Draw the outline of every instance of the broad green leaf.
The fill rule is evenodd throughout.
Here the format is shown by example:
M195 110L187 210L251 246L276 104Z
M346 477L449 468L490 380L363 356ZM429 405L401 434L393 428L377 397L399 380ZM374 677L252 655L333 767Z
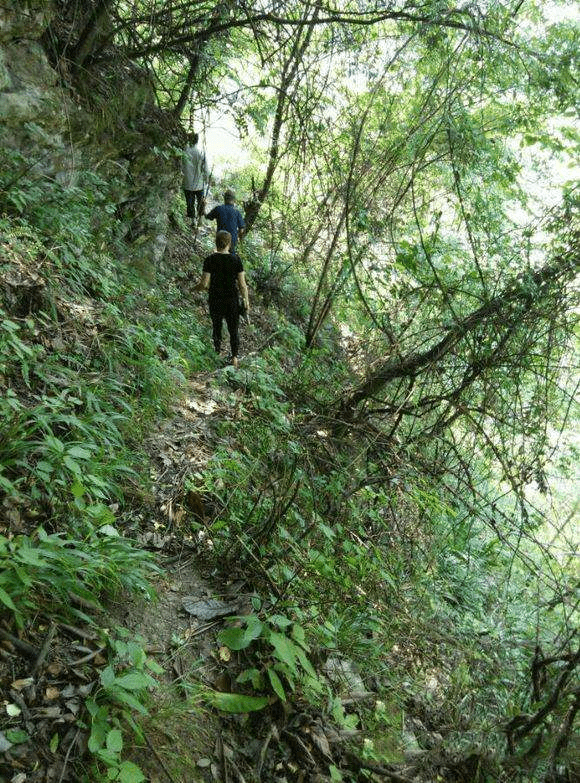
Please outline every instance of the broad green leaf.
M77 475L81 473L81 469L79 464L77 462L67 455L63 456L63 462L71 471Z
M129 691L141 690L155 684L151 677L145 673L137 672L131 672L116 678L115 684Z
M88 749L93 753L95 753L103 747L106 737L106 724L99 722L93 724L88 742Z
M250 617L246 618L247 628L232 628L224 629L218 636L220 643L228 647L232 650L241 650L246 648L262 633L263 625L255 615L251 615Z
M252 641L258 639L262 634L264 630L264 626L257 616L252 615L248 618L248 622L246 630L246 638Z
M17 611L16 607L13 602L11 598L8 594L4 589L0 587L0 602L1 602L10 609L14 611Z
M312 678L316 678L316 673L311 663L302 649L296 647L296 653L299 660L303 668Z
M45 440L46 444L54 451L60 454L63 454L65 450L65 444L57 438L51 435L46 435Z
M133 664L137 668L142 668L146 661L146 654L141 645L134 642L129 642L127 645L127 651ZM117 531L114 532L118 535Z
M210 528L213 532L217 532L222 529L228 526L227 522L223 520L217 520L217 521L213 523L210 527Z
M118 754L110 751L105 748L101 748L96 753L97 757L101 760L110 768L115 768L118 761Z
M283 629L291 625L292 621L286 617L282 615L271 615L268 619L271 624L275 625L280 628Z
M297 675L298 673L296 665L297 647L292 641L285 636L275 632L271 632L269 638L270 643L273 645L275 652L275 656L289 667L293 674Z
M230 693L213 692L208 695L209 702L215 707L225 712L234 713L243 713L261 710L267 705L269 701L268 697L249 696L240 694Z
M24 563L38 567L42 567L46 568L47 566L46 560L40 557L38 551L31 549L27 547L21 547L17 554L19 560Z
M29 736L27 732L21 729L14 729L12 730L6 730L5 735L8 740L14 744L20 744L25 742L29 740Z
M303 627L299 624L295 623L292 628L291 634L293 638L304 650L309 651L309 647L305 640L305 632Z
M130 761L123 761L120 766L118 780L122 783L141 783L146 780L145 776L139 767Z
M293 692L295 689L295 684L294 677L291 670L289 666L281 662L276 662L273 668L285 678L286 683L291 689Z
M246 633L246 629L242 628L228 628L223 630L218 634L218 638L221 644L226 646L232 650L241 650L248 647L252 640L247 638Z
M112 688L109 692L116 701L127 706L143 715L148 715L148 711L146 707L130 692L121 688Z
M121 731L118 729L113 729L107 734L106 741L106 746L108 751L115 753L121 753L123 746L123 739Z
M241 672L236 679L236 682L242 684L249 681L252 685L255 690L261 690L263 686L263 680L262 673L258 669L254 668L250 668Z
M71 491L74 497L78 499L82 497L86 493L86 489L80 481L75 480L71 486Z
M267 670L268 675L272 688L282 701L286 701L286 695L281 681L274 669L270 667Z
M15 484L6 478L0 473L0 487L4 490L9 494L15 489Z
M58 748L59 744L59 736L57 732L55 732L52 737L49 744L50 752L55 753Z
M100 677L100 681L104 688L109 688L115 681L115 675L113 667L109 665L102 671Z
M68 449L68 454L73 457L84 460L87 460L91 458L91 453L88 449L77 446L73 446Z
M156 661L154 659L148 658L145 662L145 666L151 671L157 674L163 674L164 670L162 666Z

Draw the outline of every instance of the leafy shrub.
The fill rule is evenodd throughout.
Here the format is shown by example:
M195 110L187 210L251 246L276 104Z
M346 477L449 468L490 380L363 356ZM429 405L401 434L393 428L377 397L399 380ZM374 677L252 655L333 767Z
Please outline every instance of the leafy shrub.
M125 744L124 738L127 734L141 737L141 731L132 714L147 716L148 691L157 687L157 683L152 674L161 674L163 670L154 660L148 657L139 641L126 640L109 637L108 642L110 662L100 674L98 690L86 700L85 705L88 714L90 733L88 741L88 749L95 759L89 780L115 780L121 783L140 783L146 779L139 767L131 761L123 759Z
M255 643L251 662L260 664L243 671L237 678L239 684L250 683L257 692L267 690L273 692L283 701L287 701L286 688L294 690L300 682L307 693L320 692L321 684L308 657L310 649L306 641L305 631L301 625L280 614L265 615L262 620L256 613L233 619L240 624L221 631L218 638L222 645L232 651L244 651ZM232 712L258 709L268 703L267 699L257 700L252 697L248 698L238 694L228 694L214 693L209 698L213 704L223 710Z
M40 527L33 536L0 537L0 601L13 615L18 625L22 627L27 619L38 612L39 608L62 617L75 616L91 622L85 612L71 604L71 596L76 596L79 604L94 604L102 593L113 594L124 589L152 594L147 577L156 569L149 554L133 546L131 542L118 535L110 525L100 531L87 521L85 534L82 539L62 534L48 534ZM98 518L101 525L111 521L111 515L104 507L92 509L93 518Z
M95 396L90 389L81 388L74 391L81 396L63 393L56 397L44 397L37 405L27 408L18 399L12 389L0 403L0 410L6 424L0 438L0 489L9 494L26 494L34 504L49 502L53 509L60 505L66 507L70 504L73 495L85 495L89 501L102 500L120 495L120 476L136 475L129 465L120 428L126 417Z

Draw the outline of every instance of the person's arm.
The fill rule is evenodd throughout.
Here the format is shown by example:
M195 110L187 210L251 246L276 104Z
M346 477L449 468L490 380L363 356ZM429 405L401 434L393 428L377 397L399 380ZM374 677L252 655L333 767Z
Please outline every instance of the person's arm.
M238 273L237 278L237 282L240 293L245 306L248 313L250 308L249 303L249 299L248 290L245 278L245 274L243 271Z
M216 208L214 207L210 212L204 215L206 219L213 220L217 218Z
M208 290L210 283L210 272L204 272L199 282L193 287L192 291L199 291Z

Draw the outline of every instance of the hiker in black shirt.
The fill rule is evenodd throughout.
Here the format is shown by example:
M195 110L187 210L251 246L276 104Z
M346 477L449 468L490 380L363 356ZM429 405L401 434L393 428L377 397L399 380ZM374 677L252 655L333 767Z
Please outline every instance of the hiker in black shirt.
M193 290L197 291L209 289L208 303L213 329L213 341L216 352L220 353L222 329L222 321L226 319L230 340L232 365L238 366L238 353L239 341L238 330L240 311L239 307L238 290L241 295L247 313L249 310L248 291L242 264L239 256L230 253L231 241L231 234L226 231L218 231L216 235L216 251L207 257L204 261L202 278Z

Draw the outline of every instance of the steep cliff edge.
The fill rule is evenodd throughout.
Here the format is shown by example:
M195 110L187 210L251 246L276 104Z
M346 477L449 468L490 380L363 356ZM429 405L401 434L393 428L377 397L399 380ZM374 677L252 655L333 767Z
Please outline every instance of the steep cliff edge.
M88 172L109 184L119 214L123 216L124 234L119 250L127 261L135 263L146 276L151 276L162 258L167 244L167 218L171 196L178 180L176 165L155 147L179 132L168 118L154 108L153 90L146 74L134 65L110 67L104 64L76 75L65 57L55 57L50 45L50 26L58 23L53 4L43 3L19 4L13 1L3 5L0 20L0 151L4 169L13 173L4 183L5 189L17 192L19 178L25 175L43 181L52 180L64 188L75 187L83 173Z

